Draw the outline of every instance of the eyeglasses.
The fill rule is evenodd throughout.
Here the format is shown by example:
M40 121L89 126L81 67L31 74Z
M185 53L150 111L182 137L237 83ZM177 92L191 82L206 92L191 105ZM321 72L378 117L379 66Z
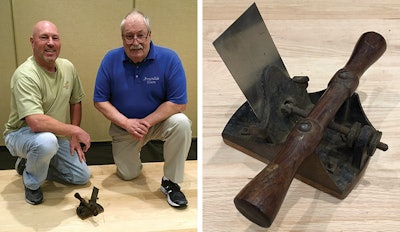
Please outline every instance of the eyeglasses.
M145 42L149 35L149 33L145 34L141 34L133 35L132 34L122 35L122 36L126 43L130 43L134 41L135 39L138 43L142 43Z

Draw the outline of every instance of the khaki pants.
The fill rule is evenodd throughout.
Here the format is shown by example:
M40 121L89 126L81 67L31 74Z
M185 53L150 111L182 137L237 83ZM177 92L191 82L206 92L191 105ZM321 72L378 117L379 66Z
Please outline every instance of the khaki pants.
M141 149L145 144L151 140L160 140L164 141L163 153L164 161L164 165L163 169L165 177L176 183L183 183L184 167L191 143L191 121L182 113L177 114L173 115L164 121L150 128L145 138L141 141L136 140L126 131L120 127L112 123L110 126L109 133L112 138L112 148L114 161L117 167L117 173L123 180L130 180L135 178L140 175L142 166L140 156Z

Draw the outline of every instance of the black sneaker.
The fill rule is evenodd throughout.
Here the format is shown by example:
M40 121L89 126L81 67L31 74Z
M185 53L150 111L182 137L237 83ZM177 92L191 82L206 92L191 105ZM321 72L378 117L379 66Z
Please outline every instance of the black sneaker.
M18 158L15 164L15 168L17 172L19 175L23 175L24 169L25 171L26 163L26 159L24 158L18 157Z
M166 180L162 179L161 187L161 191L165 194L167 195L167 200L169 204L170 205L174 207L183 207L187 206L188 203L186 198L184 194L180 191L180 186L177 184L169 180Z
M32 205L37 205L42 203L43 201L43 195L42 191L40 187L36 190L32 190L28 188L25 185L25 198L26 202Z

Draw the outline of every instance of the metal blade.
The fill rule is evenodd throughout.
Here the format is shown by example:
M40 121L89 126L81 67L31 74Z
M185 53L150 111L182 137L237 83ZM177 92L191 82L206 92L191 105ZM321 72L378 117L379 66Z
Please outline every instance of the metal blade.
M262 84L263 72L269 66L274 66L278 68L284 76L290 78L286 69L274 43L255 3L253 3L230 27L213 42L214 46L245 96L256 115L259 120L267 120L268 115L265 115L266 104L264 97L264 90Z

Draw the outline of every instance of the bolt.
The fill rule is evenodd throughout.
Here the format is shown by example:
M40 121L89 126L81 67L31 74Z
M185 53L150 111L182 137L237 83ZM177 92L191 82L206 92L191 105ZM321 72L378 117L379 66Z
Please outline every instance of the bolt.
M311 130L312 126L312 124L308 121L302 121L304 122L300 122L298 129L303 132L309 132Z

